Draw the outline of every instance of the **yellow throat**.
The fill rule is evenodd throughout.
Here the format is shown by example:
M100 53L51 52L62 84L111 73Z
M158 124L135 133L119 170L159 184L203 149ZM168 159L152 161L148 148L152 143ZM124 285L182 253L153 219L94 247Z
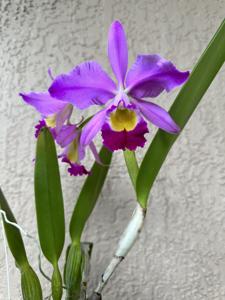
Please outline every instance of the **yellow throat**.
M110 120L111 126L114 131L121 131L125 130L130 131L134 129L137 123L137 116L135 112L133 110L117 108L115 111L110 114Z

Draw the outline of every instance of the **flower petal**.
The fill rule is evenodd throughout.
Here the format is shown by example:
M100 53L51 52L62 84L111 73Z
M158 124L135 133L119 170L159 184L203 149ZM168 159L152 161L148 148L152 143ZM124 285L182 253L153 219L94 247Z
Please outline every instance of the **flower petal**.
M81 164L73 163L75 164L70 164L70 168L69 166L68 171L70 175L71 176L75 176L90 175L91 173L90 171L86 171L88 170L83 166L85 165L79 165Z
M42 128L46 127L47 126L45 120L43 119L38 121L40 122L36 125L35 126L35 137L38 138L40 131L41 133Z
M127 71L128 61L128 51L126 37L122 24L118 21L114 21L111 26L109 30L108 39L108 55L111 66L114 73L119 83L123 85L124 83L125 76Z
M83 146L89 145L97 134L101 129L105 121L107 111L108 110L104 109L100 111L83 127L80 139L80 144Z
M102 128L102 133L103 143L105 147L112 151L119 150L119 149L124 150L128 149L132 151L135 151L137 147L143 147L146 141L146 140L144 136L148 131L147 124L141 117L140 119L136 126L133 130L129 131L125 130L121 131L114 131L110 126L108 123L105 123Z
M86 154L86 147L80 144L80 140L78 146L78 160L80 161L84 159Z
M189 75L189 72L182 72L176 69L176 68L171 62L166 60L158 55L138 55L134 64L128 72L126 79L126 85L130 95L137 98L154 97L158 96L164 89L168 92L178 86L184 83L187 79Z
M64 108L66 104L65 102L61 101L50 96L50 95L51 94L42 92L40 93L32 92L30 93L21 93L19 94L27 104L31 105L36 108L37 111L42 114L42 116L46 117L53 114L58 112Z
M144 116L147 119L155 125L160 128L167 132L174 134L177 134L180 130L179 126L175 123L167 111L162 108L154 103L141 100L137 100L139 101L136 101L136 104L139 108L141 112Z
M73 111L73 107L72 104L67 104L56 116L56 131L58 132L60 131L62 127L66 120L68 122L71 116Z
M90 171L87 171L85 167L83 165L76 163L71 163L69 159L67 157L63 157L62 162L68 163L70 167L67 170L70 175L71 176L75 176L90 175Z
M89 145L90 149L94 156L96 162L101 165L104 165L100 158L99 154L94 143L92 141Z
M78 129L77 131L76 125L63 125L61 129L57 135L56 138L56 142L63 148L67 146L76 138L78 134Z
M80 109L84 109L90 106L95 104L100 105L104 104L110 99L114 97L114 92L116 88L115 84L97 62L92 61L88 61L80 64L76 67L68 74L63 74L56 77L49 89L50 94L54 97L58 98L63 101L66 101L71 103L75 106Z

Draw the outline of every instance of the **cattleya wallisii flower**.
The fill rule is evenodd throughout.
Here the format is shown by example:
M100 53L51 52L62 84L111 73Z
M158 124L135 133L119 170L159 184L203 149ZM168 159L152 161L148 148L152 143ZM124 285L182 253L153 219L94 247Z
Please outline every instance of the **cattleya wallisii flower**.
M119 21L114 21L110 27L108 39L108 57L113 71L117 80L117 85L96 61L89 61L79 64L68 74L59 75L55 79L50 75L53 81L48 91L44 93L20 93L25 102L35 107L41 114L43 118L36 127L36 137L43 126L48 126L51 130L52 134L56 141L64 150L59 157L70 166L68 170L71 175L90 174L81 163L85 155L85 150L88 145L99 163L100 161L93 140L100 130L102 132L103 144L111 151L122 149L136 150L138 146L143 147L146 141L144 136L148 131L147 120L162 129L173 134L180 132L178 126L164 109L145 99L157 97L164 90L169 91L182 84L187 80L189 73L177 70L173 64L158 55L138 55L135 62L128 71L128 53L126 37L122 25ZM98 105L102 108L86 123L84 127L71 124L70 119L74 106L80 110L84 110L92 105Z
M59 145L64 149L62 153L58 156L63 159L61 161L69 164L68 173L75 176L91 173L81 164L81 162L85 156L85 151L84 147L80 145L80 138L81 130L78 125L73 125L70 123L70 119L73 109L72 105L63 101L58 101L54 98L47 92L43 93L42 92L38 93L33 92L29 93L20 93L20 95L26 103L35 107L37 111L41 114L42 118L39 122L35 127L36 128L35 137L37 137L42 127L48 127L57 143ZM94 155L95 159L99 162L99 158L93 141L89 146Z
M76 125L69 124L67 125L63 125L60 131L56 136L56 142L65 150L58 156L62 158L62 162L68 163L71 166L67 169L71 176L72 175L76 176L78 175L89 174L90 172L86 170L86 168L81 164L78 162L82 161L85 155L85 149L79 143L81 131ZM91 146L90 144L92 150L94 146L92 142ZM94 153L96 152L95 150Z
M37 130L35 135L37 136L38 135L38 131L44 126L48 126L50 128L54 128L55 134L56 134L60 131L62 127L65 122L69 122L73 110L73 106L62 101L56 101L56 99L52 97L51 96L48 92L41 92L39 93L33 92L29 93L20 93L20 95L26 103L35 107L37 111L41 114L42 118L39 123L36 127Z
M97 62L93 61L89 61L82 63L74 68L69 74L63 74L56 77L53 81L49 89L49 94L59 100L55 101L70 103L77 108L82 110L92 105L104 106L85 126L82 131L80 139L81 146L84 147L90 144L99 131L102 131L103 144L112 151L120 149L136 150L138 146L143 147L146 141L144 136L148 131L146 119L158 127L170 133L175 134L179 132L179 127L165 110L159 106L149 101L143 100L146 98L152 98L158 96L164 89L168 92L185 82L188 78L189 72L182 72L176 69L174 65L170 62L158 55L138 55L135 62L128 71L128 53L126 37L122 26L119 21L114 21L110 27L108 39L108 57L113 71L117 80L117 84L113 81Z

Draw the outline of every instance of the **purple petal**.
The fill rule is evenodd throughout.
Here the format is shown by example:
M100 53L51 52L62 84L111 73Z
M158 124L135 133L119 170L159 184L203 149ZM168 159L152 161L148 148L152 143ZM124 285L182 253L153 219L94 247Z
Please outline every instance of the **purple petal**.
M68 174L69 172L70 176L75 176L90 175L90 171L87 171L85 167L83 165L76 163L71 163L68 158L64 157L62 160L62 162L68 163L71 166L68 169Z
M94 143L92 141L89 145L91 152L92 152L97 163L101 165L104 165L100 158L99 154Z
M67 104L56 116L56 131L58 132L60 131L62 127L66 120L68 122L72 114L73 110L73 106L71 104Z
M72 163L68 169L68 173L69 171L70 176L75 176L90 175L90 171L86 171L88 170L82 165L74 163L73 165Z
M101 129L105 121L107 111L108 110L104 109L100 111L83 127L80 139L80 144L83 146L89 145L97 134Z
M68 74L59 75L53 82L49 89L50 94L54 97L58 98L63 101L66 101L71 103L75 106L80 109L84 109L90 106L95 104L100 105L104 104L110 99L114 97L114 92L116 88L115 84L101 67L99 64L93 61L88 61L90 62L85 62L79 65Z
M122 85L124 84L124 81L127 70L128 62L128 51L126 37L122 24L118 21L114 21L111 26L109 30L108 39L108 54L109 60L111 64L112 69L119 83Z
M113 151L121 149L122 150L128 149L132 151L135 151L137 147L143 147L146 141L145 137L143 136L148 132L147 123L142 119L141 118L139 122L133 130L129 131L124 130L122 131L116 131L112 130L109 124L107 123L106 122L102 128L103 145L104 144L109 150Z
M54 98L49 95L49 93L40 93L32 92L30 93L21 93L19 94L27 104L31 105L36 108L36 110L40 113L45 117L46 117L53 114L58 112L64 108L66 104L66 103Z
M126 79L126 85L128 89L131 96L139 98L151 97L155 97L159 95L164 89L168 92L178 86L184 83L187 79L189 75L189 72L180 72L171 62L166 60L158 55L138 55L136 60L134 64L128 72Z
M86 147L82 145L81 144L79 140L78 149L78 160L80 161L84 159L86 151Z
M43 128L47 126L45 120L43 119L41 120L39 120L39 122L35 127L35 137L38 138L40 132L42 128Z
M162 108L154 103L141 100L137 100L136 104L139 108L141 112L145 117L147 119L155 125L160 128L167 132L174 134L177 134L180 130L179 126L175 123L167 111Z
M77 131L76 125L64 125L59 132L56 137L56 142L63 148L67 146L76 138L78 134L78 129Z

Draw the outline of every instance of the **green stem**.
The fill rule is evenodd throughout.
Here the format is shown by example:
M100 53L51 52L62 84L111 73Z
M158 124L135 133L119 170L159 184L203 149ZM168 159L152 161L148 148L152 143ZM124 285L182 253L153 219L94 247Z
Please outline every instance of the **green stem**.
M62 279L60 271L58 266L58 262L56 261L53 265L54 271L53 269L52 282L52 296L54 300L61 300L63 291L62 286Z
M134 188L136 191L136 182L139 170L139 167L137 161L136 156L134 151L126 150L124 152L123 150L124 156L124 157L126 164L128 172L129 175Z

